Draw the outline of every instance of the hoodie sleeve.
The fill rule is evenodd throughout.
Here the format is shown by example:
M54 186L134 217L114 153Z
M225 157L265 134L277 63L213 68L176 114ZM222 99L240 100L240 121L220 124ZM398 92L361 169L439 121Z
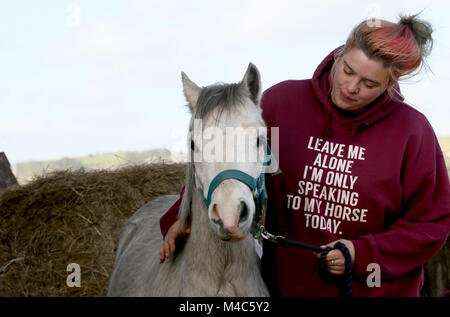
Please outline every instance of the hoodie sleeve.
M167 232L172 225L174 223L175 223L178 217L178 214L181 204L185 188L185 186L183 186L182 190L181 190L179 198L169 209L160 219L160 228L163 236L164 238L167 233Z
M367 267L371 263L376 263L380 265L382 279L394 278L404 275L421 266L440 250L446 241L450 228L450 188L448 174L443 155L430 125L421 137L417 136L411 138L406 149L402 173L403 192L402 217L396 220L387 231L376 234L367 234L353 241L355 249L355 274L361 276L368 275Z

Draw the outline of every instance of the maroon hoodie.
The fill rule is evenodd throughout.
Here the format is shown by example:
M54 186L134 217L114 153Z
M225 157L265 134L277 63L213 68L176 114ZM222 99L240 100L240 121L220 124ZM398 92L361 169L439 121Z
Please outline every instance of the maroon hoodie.
M450 229L450 187L443 155L431 126L421 113L399 100L394 102L386 93L367 106L365 111L355 116L344 112L335 107L330 98L328 77L336 50L326 57L309 80L287 80L266 90L262 98L263 117L270 131L270 127L279 127L279 165L283 173L265 177L268 196L266 227L269 232L318 246L340 239L352 240L355 248L355 261L353 280L353 296L418 296L423 282L423 264L444 245ZM264 277L272 296L339 296L336 284L324 282L319 276L317 259L313 252L292 247L283 247L264 242L262 263ZM160 221L163 234L175 220L181 198ZM378 270L381 281L379 286L374 282Z
M265 91L261 103L264 119L269 127L279 127L279 164L283 173L266 179L269 196L266 226L269 232L284 235L290 239L321 245L340 239L351 239L355 248L355 261L353 281L353 296L418 296L423 282L423 264L437 252L445 242L450 229L450 187L444 158L432 128L426 118L416 110L401 101L395 102L385 93L368 106L364 112L356 116L350 116L333 105L329 95L329 76L336 49L318 66L311 80L291 80L280 83ZM265 242L262 262L265 279L273 295L290 296L338 296L337 286L319 279L317 258L309 251L275 246ZM368 287L367 279L373 281L377 264L380 270L381 286Z

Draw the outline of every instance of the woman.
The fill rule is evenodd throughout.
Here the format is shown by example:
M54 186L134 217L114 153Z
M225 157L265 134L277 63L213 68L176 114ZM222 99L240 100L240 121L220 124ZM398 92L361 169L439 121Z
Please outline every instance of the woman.
M421 113L404 103L397 83L399 79L414 75L423 65L432 47L431 26L414 15L400 18L398 24L382 20L380 26L370 26L364 21L352 31L345 44L326 57L309 80L291 80L280 83L265 91L261 103L264 119L268 127L279 127L279 164L283 173L265 179L269 197L265 226L269 232L311 244L332 246L339 240L350 250L353 266L353 296L418 296L423 283L423 266L445 243L450 229L450 187L444 159L431 125ZM263 274L272 296L338 296L337 286L319 278L317 255L309 251L265 243L262 260ZM176 217L181 198L161 219L161 227L165 240L160 250L161 261L173 251L179 230ZM338 249L327 254L326 263L330 273L340 275L344 274L344 256Z

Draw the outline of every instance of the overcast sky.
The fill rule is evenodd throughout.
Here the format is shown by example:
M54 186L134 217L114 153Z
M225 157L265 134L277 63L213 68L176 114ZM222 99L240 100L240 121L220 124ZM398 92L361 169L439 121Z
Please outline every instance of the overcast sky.
M40 1L3 1L0 8L0 152L5 151L11 163L121 151L140 151L164 147L170 150L184 150L189 116L182 90L180 72L184 72L201 87L217 82L236 82L241 80L249 62L253 62L261 71L263 90L283 80L311 78L316 67L326 55L344 42L353 27L371 15L396 22L399 13L416 13L423 10L422 17L435 27L435 45L429 61L432 71L400 85L408 103L426 115L438 136L450 136L450 106L446 95L450 88L450 1L267 1L263 0L187 1Z

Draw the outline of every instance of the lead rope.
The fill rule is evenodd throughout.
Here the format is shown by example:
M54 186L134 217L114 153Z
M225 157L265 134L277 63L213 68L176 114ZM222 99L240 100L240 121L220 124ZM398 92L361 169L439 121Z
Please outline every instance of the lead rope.
M349 250L343 243L339 242L336 243L333 248L329 247L323 248L297 241L289 240L282 236L275 236L266 231L267 230L262 225L260 231L261 235L264 239L284 247L293 246L309 250L320 253L319 264L319 273L322 279L328 282L332 282L337 283L340 297L352 297L352 265L351 256ZM341 251L345 258L345 271L343 276L334 275L329 272L326 267L326 257L329 251L334 249L337 249Z

